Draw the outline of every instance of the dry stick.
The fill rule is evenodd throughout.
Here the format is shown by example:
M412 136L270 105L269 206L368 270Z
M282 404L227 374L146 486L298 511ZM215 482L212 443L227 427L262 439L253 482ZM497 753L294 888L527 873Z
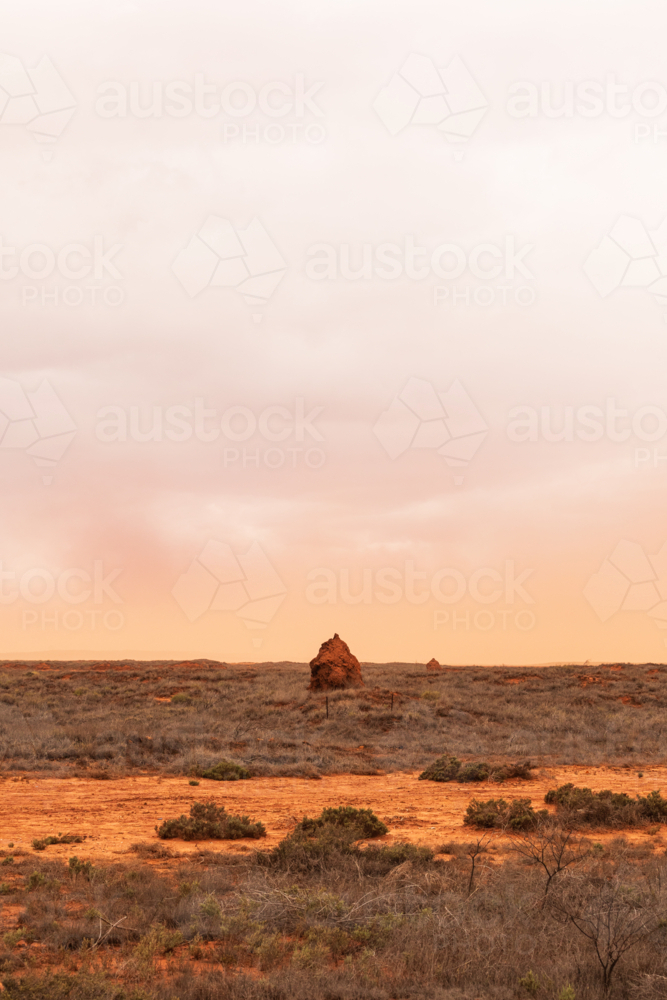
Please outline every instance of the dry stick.
M476 843L467 851L468 855L471 859L471 871L468 886L468 897L471 895L473 887L476 865L478 856L483 852L490 842L490 839L485 842L485 837L483 836L476 841Z
M93 949L97 948L106 938L112 930L119 926L123 921L127 919L127 916L124 916L114 923L111 922L101 914L99 914L100 928L100 932L97 941L90 947ZM102 923L108 923L108 927L103 936L102 932ZM123 930L128 930L130 929L123 928Z

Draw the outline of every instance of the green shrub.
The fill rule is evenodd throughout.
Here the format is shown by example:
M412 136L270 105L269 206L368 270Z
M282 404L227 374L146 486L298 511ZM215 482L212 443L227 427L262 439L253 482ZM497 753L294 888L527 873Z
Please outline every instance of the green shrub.
M251 778L248 770L241 766L228 760L224 759L215 765L202 772L202 777L205 778L220 781L231 781Z
M178 839L190 840L209 839L232 840L248 837L257 839L266 835L265 827L261 822L252 820L245 816L233 816L227 813L224 806L216 806L213 800L205 803L195 803L191 806L189 818L183 815L176 819L165 820L159 828L156 827L157 835L162 839Z
M46 877L39 872L35 871L27 878L26 888L28 892L33 891L43 885L46 881Z
M177 704L190 705L192 701L191 697L186 693L175 693L171 698L171 704Z
M430 780L442 782L455 781L461 766L461 762L457 757L443 755L435 760L428 768L419 775L419 780Z
M14 864L14 856L10 855L6 857L0 863L3 866L8 866Z
M29 936L24 927L19 927L12 931L6 932L3 936L3 941L7 949L12 949L20 941Z
M159 925L150 929L146 934L142 936L133 950L133 957L142 965L150 965L156 956L167 954L184 942L180 930L173 931L162 925Z
M498 799L479 800L473 799L468 806L464 819L464 824L478 827L483 829L498 828L509 828L513 830L521 830L534 829L549 816L547 809L537 812L532 808L531 800L527 798L520 798L513 800L509 803L502 798Z
M457 757L443 755L435 760L428 768L419 775L420 780L469 782L491 780L498 782L502 782L511 778L529 779L533 765L528 761L520 763L492 766L485 762L471 762L463 765Z
M462 766L458 772L456 780L461 783L479 781L487 781L491 773L491 768L487 763L483 762L478 763L469 763Z
M5 991L2 999L13 1000L150 1000L149 995L142 990L127 992L107 977L106 973L79 971L75 974L60 973L56 974L49 972L39 976L33 973L17 976L9 976L3 979Z
M90 881L94 876L97 871L89 860L85 861L80 860L76 855L68 859L68 862L70 874L76 879L81 874L86 880Z
M646 796L638 796L637 798L642 814L648 821L659 822L667 818L667 799L662 797L659 790L654 790Z
M587 787L577 787L570 782L547 792L544 799L547 804L554 804L558 813L567 825L593 827L629 827L667 820L667 800L662 797L659 791L650 792L647 796L638 796L635 800L625 793L617 793L606 789L596 793Z
M539 991L540 985L539 978L535 976L531 969L525 976L519 979L519 985L529 993L534 996Z
M430 847L416 845L408 842L398 842L379 846L369 845L364 852L365 857L389 862L393 866L409 861L415 864L421 864L432 861L434 854Z
M354 834L353 840L359 840L381 836L388 833L388 827L368 808L359 809L349 806L325 808L317 819L304 817L294 831L310 836L314 835L327 826L339 828Z
M434 855L433 849L405 842L399 842L394 844L370 845L358 854L357 858L360 862L364 874L371 875L383 875L388 873L394 868L409 861L412 866L423 868L427 866L432 862Z
M387 828L370 809L343 806L324 809L318 818L304 817L292 833L285 838L270 852L258 857L260 864L276 865L283 868L308 871L315 868L336 867L346 864L346 856L354 854L357 860L365 855L355 844L359 840L381 836L388 832Z
M82 843L85 838L79 835L69 834L54 836L48 836L44 838L33 839L32 844L34 850L41 851L48 846L56 844L61 844Z
M513 778L517 778L525 780L530 780L532 776L530 772L534 769L534 765L527 761L503 765L492 769L491 776L491 781L500 782Z

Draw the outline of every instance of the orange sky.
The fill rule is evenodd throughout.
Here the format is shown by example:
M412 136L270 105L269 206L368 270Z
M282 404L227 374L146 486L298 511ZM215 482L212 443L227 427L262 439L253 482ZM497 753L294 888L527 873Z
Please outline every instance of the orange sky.
M254 0L243 6L139 0L92 5L27 1L6 16L0 62L0 309L4 345L0 382L0 615L5 654L186 655L231 660L307 659L337 630L361 659L477 663L664 659L667 621L667 526L663 501L667 479L667 196L667 83L663 47L666 11L660 2L412 3Z

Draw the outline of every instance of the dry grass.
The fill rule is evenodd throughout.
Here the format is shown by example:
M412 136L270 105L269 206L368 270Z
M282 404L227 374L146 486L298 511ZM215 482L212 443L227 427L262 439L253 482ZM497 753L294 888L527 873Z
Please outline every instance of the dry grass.
M366 688L329 693L329 720L323 694L307 692L309 672L306 664L258 664L253 667L229 666L203 661L197 664L144 663L104 664L54 662L49 669L30 670L30 665L0 664L0 769L82 774L100 778L142 771L198 776L225 757L247 768L252 775L314 776L335 773L362 773L423 768L443 753L500 765L528 755L534 763L578 764L627 763L633 766L664 761L667 697L667 666L549 667L528 673L509 668L449 668L434 676L415 664L363 665Z
M667 858L617 839L604 850L578 842L568 858L560 855L547 895L544 885L553 866L536 864L542 847L531 834L517 842L517 849L496 850L493 841L461 846L447 859L410 844L360 848L331 842L316 867L263 864L261 853L233 856L204 852L196 857L166 856L83 869L35 854L17 860L5 877L9 892L1 897L0 979L9 1000L326 1000L395 1000L402 997L441 1000L572 997L588 1000L604 996L603 970L591 941L578 930L568 914L596 921L600 903L612 906L621 931L640 914L642 922L631 949L624 953L610 980L616 997L663 997L664 950L667 943Z

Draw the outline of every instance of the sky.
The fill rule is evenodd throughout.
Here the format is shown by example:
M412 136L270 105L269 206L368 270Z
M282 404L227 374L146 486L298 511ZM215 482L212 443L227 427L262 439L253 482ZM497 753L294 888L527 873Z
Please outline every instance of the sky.
M664 660L667 653L667 383L667 79L663 44L667 15L661 2L358 0L252 0L242 5L206 0L101 0L97 3L24 0L5 11L0 56L0 616L3 656L206 657L223 661L307 660L337 631L361 660L475 664Z

